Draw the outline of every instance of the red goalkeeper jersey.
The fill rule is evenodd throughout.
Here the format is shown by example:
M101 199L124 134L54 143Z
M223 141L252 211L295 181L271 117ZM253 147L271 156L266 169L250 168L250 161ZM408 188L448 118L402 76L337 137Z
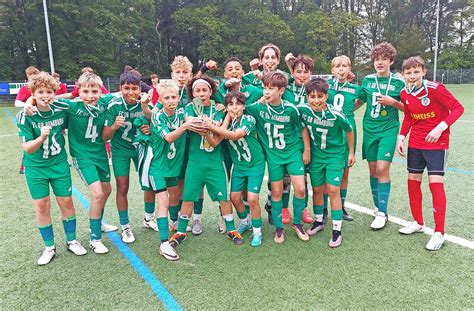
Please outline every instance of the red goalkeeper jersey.
M446 88L443 84L439 84L431 81L423 80L423 87L409 94L405 87L401 92L400 97L405 106L404 117L401 129L400 135L407 136L410 131L409 144L409 148L426 149L449 149L449 142L450 126L463 114L464 108L459 102ZM426 136L439 124L444 121L449 126L441 135L436 143L429 143L425 141Z

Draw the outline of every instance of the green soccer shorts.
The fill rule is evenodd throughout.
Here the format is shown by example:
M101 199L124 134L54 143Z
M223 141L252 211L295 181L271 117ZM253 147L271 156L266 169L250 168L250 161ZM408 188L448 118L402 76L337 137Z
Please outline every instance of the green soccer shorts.
M156 192L161 192L167 190L167 188L177 186L179 181L179 177L164 177L157 175L151 174L150 176L149 174L150 189Z
M229 201L228 188L228 179L223 161L214 163L205 164L191 160L188 160L184 182L183 201L198 201L204 186L206 186L209 196L212 201Z
M283 164L276 164L268 162L268 166L269 178L270 182L277 182L282 180L286 171L290 176L300 176L305 174L305 167L302 161L302 157L296 159L291 162Z
M54 194L58 197L67 197L72 195L72 183L68 161L64 161L53 166L43 167L25 167L25 175L28 187L32 198L35 200L41 199L49 196L49 185L50 183Z
M231 192L240 192L247 189L249 193L250 192L254 193L259 194L263 180L265 171L265 167L263 163L260 167L250 168L252 169L244 168L239 168L234 166L231 171Z
M339 187L341 183L344 170L344 162L342 160L336 163L327 163L311 162L309 166L309 172L311 180L311 184L313 188L321 186L327 184Z
M385 132L373 134L364 132L362 151L362 157L369 162L381 161L385 161L392 162L394 154L397 141L398 128Z
M138 156L130 157L132 156L125 155L121 155L116 152L112 151L112 165L115 177L124 176L129 176L130 168L130 161L132 160L135 166L135 170L139 169L138 168Z
M103 182L110 182L110 168L108 162L108 158L100 159L82 159L72 158L73 164L80 177L86 186L98 181Z

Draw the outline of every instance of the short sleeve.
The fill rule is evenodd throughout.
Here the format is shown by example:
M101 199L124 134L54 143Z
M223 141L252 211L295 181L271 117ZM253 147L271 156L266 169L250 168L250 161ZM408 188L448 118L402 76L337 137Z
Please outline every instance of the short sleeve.
M30 124L27 120L27 117L22 110L17 115L17 120L18 132L20 139L21 143L27 142L33 140L34 138L33 131Z

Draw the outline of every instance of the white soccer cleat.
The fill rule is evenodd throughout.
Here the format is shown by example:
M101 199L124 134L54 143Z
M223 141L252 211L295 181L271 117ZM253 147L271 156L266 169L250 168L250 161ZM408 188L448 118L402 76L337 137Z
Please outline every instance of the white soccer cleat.
M101 225L101 231L105 233L110 232L117 231L119 227L103 223Z
M224 234L228 231L227 230L224 217L222 216L220 216L218 222L218 232L222 234Z
M164 241L166 242L161 243L159 250L161 255L166 259L171 261L175 261L179 259L179 257L176 252L174 248L170 245L169 241Z
M145 228L152 229L157 232L158 232L158 228L157 223L155 219L156 218L152 218L148 220L144 219L143 221L143 225Z
M168 227L170 232L177 231L178 223L178 221L174 221L170 220L169 223Z
M192 224L191 227L193 236L194 235L200 235L202 233L202 229L201 220L199 219L195 219Z
M421 233L425 231L425 227L424 225L420 225L415 221L414 221L407 226L400 229L399 228L399 233L403 234L408 235L415 233Z
M73 253L78 256L82 256L86 254L87 254L87 250L81 245L79 241L75 240L68 242L67 243L67 249Z
M56 255L56 251L55 247L47 247L43 252L37 262L38 265L45 265L49 263Z
M135 241L135 238L130 227L128 227L122 230L122 241L126 243L131 243Z
M108 253L109 250L108 249L103 243L101 240L91 240L90 242L90 246L94 253L99 254L104 254Z
M445 239L443 234L439 232L435 232L430 239L426 245L426 249L431 251L435 251L440 249L442 247L445 240Z
M375 218L372 222L370 226L372 229L377 230L384 228L385 224L386 225L388 218L383 212L377 212L375 216Z

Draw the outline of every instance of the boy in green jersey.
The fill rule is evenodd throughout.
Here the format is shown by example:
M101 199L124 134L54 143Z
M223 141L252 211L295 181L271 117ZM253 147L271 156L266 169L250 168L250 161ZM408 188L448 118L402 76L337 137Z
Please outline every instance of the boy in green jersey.
M313 235L324 229L323 218L323 196L325 185L330 198L333 226L332 237L329 243L329 247L338 247L342 241L341 229L342 225L342 204L340 194L340 186L344 168L346 164L351 166L355 163L354 150L354 137L351 125L344 115L326 104L328 96L328 84L323 78L316 78L306 84L309 105L298 105L302 120L311 137L311 161L309 165L309 170L313 191L313 207L316 219L307 233ZM345 145L349 145L349 154L346 153ZM347 142L344 138L346 132Z
M231 179L231 200L236 210L240 220L240 225L238 229L240 234L250 229L250 224L248 221L246 208L243 201L243 192L247 189L247 199L250 207L253 231L251 245L257 247L261 245L262 238L261 223L261 211L259 203L259 194L265 171L265 160L262 148L257 138L256 125L255 117L243 114L245 107L246 99L245 95L237 91L230 91L225 97L225 104L228 112L221 127L209 122L209 129L214 133L228 140L230 147L229 151L233 164Z
M128 213L128 201L127 196L129 185L130 160L134 162L136 169L138 164L138 154L133 142L138 130L134 123L134 119L145 116L149 119L152 115L146 102L142 102L138 101L141 93L140 80L140 74L134 70L123 72L120 78L120 87L121 95L112 99L109 104L106 113L106 119L102 134L103 139L107 140L111 139L112 155L112 164L117 186L116 201L122 232L122 240L126 243L133 243L135 239L130 227ZM158 231L157 225L153 215L155 206L154 201L154 191L145 191L145 207L145 218L143 223L145 227Z
M376 73L365 77L362 82L362 87L359 99L355 105L355 109L359 108L363 103L367 102L366 109L363 120L363 159L367 159L369 167L371 191L376 208L374 221L370 224L373 230L383 229L387 221L387 213L390 190L390 167L394 154L399 128L399 110L403 111L403 105L400 101L400 93L405 85L404 80L390 72L390 67L394 61L397 51L390 43L384 42L373 48L370 55L373 62Z
M361 89L359 85L353 84L348 81L349 76L351 73L351 60L345 54L334 58L331 62L333 79L328 80L329 87L327 103L333 107L336 110L343 113L347 119L351 124L354 135L354 153L357 145L357 136L356 123L354 117L354 108L355 102L359 96ZM344 206L345 200L347 194L349 171L350 166L346 165L342 179L340 194L342 203L343 219L351 222L354 218L348 214ZM327 208L327 192L324 195L325 208ZM346 153L349 154L349 145L346 145Z
M219 144L222 139L221 137L212 135L207 129L205 125L207 123L214 122L218 124L222 123L224 115L222 111L217 111L215 103L211 98L216 88L214 81L206 76L198 78L193 78L188 84L188 90L193 99L192 103L188 104L185 111L185 118L186 122L190 121L197 126L190 131L189 140L189 158L185 174L183 200L178 226L177 233L172 236L170 243L175 246L182 242L186 237L186 228L193 210L193 203L198 200L205 185L212 200L220 202L221 211L225 219L228 237L236 244L243 244L242 236L235 230L232 209L228 198L227 177L223 162L221 149Z
M179 196L178 181L184 157L186 138L186 131L190 126L192 122L184 122L184 110L181 108L177 108L179 101L179 86L173 81L162 81L157 88L163 109L153 113L151 130L152 136L153 157L149 171L149 176L150 184L157 197L158 201L157 221L161 243L160 248L160 254L169 260L178 260L179 258L175 250L170 244L168 240L168 210L178 209Z
M32 103L37 106L37 113L31 116L26 115L23 111L17 115L17 124L24 154L25 176L30 193L34 201L37 224L46 249L38 260L38 265L46 265L56 256L53 228L51 222L51 202L49 190L50 184L61 210L63 224L66 236L68 250L77 255L83 255L88 253L76 239L76 222L75 211L71 197L72 187L70 172L66 152L64 148L65 140L62 132L67 126L68 118L66 113L49 105L54 99L55 92L58 87L56 80L46 72L41 72L30 81L28 87L32 94Z
M281 98L287 86L288 80L284 74L277 72L267 74L264 78L264 95L261 102L257 102L247 107L246 112L256 118L257 136L264 149L268 165L269 178L271 183L272 208L272 217L276 228L274 239L275 243L283 243L285 239L282 220L282 212L283 204L282 200L283 184L283 178L285 171L289 173L294 189L293 205L294 209L293 228L301 240L308 241L309 237L304 230L301 221L305 201L304 164L309 163L309 149L305 150L302 157L298 132L302 131L303 139L309 140L307 133L301 127L300 116L297 107Z
M243 75L242 80L242 84L246 85L250 84L258 87L263 89L262 79L265 75L271 72L277 71L283 73L288 79L288 73L278 70L277 68L280 62L280 58L281 54L280 50L275 44L269 43L260 48L258 54L258 58L253 59L250 63L251 71ZM262 70L257 69L262 65Z

